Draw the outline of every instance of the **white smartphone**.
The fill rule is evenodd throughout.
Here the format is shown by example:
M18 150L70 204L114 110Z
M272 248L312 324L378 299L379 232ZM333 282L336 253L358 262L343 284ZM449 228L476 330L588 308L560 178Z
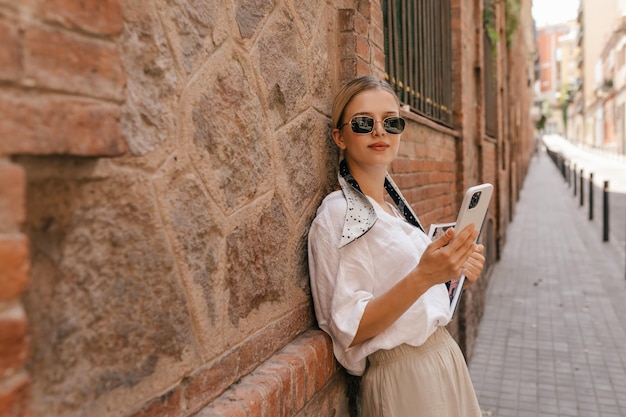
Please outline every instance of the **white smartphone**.
M484 222L493 192L493 187L490 183L485 183L468 188L464 196L457 218L455 225L455 230L458 235L464 228L470 224L474 224L475 228L479 231L479 236Z
M473 223L475 227L479 232L476 241L478 240L487 212L488 208L493 192L493 187L490 183L485 183L468 188L464 196L457 218L454 228L456 233L460 233L466 226ZM454 279L446 283L450 304L451 311L453 316L457 310L464 286L465 276L461 275L458 279Z

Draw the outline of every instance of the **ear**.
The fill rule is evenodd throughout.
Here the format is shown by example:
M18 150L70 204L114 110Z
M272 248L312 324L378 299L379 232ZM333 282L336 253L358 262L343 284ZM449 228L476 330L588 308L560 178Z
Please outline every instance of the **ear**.
M346 148L343 138L339 129L335 128L334 128L331 133L333 139L336 144L341 150L345 150Z

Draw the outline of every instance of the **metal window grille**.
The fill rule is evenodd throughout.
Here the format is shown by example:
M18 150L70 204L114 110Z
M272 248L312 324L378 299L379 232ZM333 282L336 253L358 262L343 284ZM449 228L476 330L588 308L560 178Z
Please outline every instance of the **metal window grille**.
M386 78L396 91L402 103L410 106L411 110L430 118L442 124L452 127L451 25L450 20L450 0L382 0L385 36Z

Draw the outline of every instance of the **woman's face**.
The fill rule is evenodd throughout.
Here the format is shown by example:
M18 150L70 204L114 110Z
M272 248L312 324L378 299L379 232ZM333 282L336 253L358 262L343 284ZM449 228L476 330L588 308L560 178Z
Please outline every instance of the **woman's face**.
M355 96L345 109L341 128L333 129L332 135L335 142L345 153L345 158L351 168L358 166L364 169L368 167L386 168L397 156L401 134L393 134L386 131L383 127L383 120L389 117L399 117L399 109L395 97L389 92L379 89L374 89L361 92ZM373 130L366 134L360 134L353 132L350 121L356 116L369 116L375 120Z

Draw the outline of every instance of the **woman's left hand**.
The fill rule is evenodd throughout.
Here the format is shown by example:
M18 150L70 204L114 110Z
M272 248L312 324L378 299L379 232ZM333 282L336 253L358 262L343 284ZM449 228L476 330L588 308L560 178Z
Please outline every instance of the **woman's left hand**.
M471 283L475 282L478 278L483 270L485 259L483 255L484 251L484 247L482 244L478 244L473 252L465 263L462 268L462 272L465 276L467 280Z

